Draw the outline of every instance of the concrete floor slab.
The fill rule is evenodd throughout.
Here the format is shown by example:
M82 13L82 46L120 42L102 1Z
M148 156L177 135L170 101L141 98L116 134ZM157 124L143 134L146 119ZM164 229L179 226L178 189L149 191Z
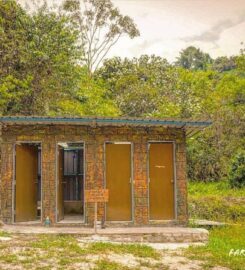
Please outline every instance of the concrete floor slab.
M122 228L114 228L98 229L96 234L102 237L107 237L110 241L121 242L138 242L143 243L147 242L152 243L184 243L203 242L207 242L208 238L208 232L206 229L198 228L174 227L126 227ZM93 228L75 227L55 227L33 226L4 225L1 230L9 233L32 234L68 234L86 236L91 236L95 234Z

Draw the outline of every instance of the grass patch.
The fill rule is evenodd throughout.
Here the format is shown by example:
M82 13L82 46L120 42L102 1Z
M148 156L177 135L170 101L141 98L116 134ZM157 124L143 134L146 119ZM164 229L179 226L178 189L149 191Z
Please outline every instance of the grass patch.
M14 254L3 254L0 256L0 260L1 262L10 263L17 263L18 261L18 256Z
M242 226L236 225L238 226L228 226L221 228L215 228L210 231L209 240L208 244L205 246L195 247L191 247L185 251L185 255L191 259L204 260L204 267L209 270L210 268L218 265L228 267L233 270L241 270L245 269L245 256L228 256L231 249L239 250L245 249L245 227L241 225Z
M85 255L87 254L86 249L84 249L79 246L75 237L67 235L41 235L38 240L31 243L30 246L34 248L38 248L53 253L51 252L59 253L59 251L68 255L69 254L70 256L75 255Z
M0 237L11 237L11 234L5 231L0 231Z
M100 260L96 262L96 268L95 266L94 270L128 270L131 269L121 264L109 261L110 260ZM137 270L137 268L134 269Z
M59 265L62 266L72 265L73 264L81 261L81 257L76 257L64 256L63 258L62 256L58 262ZM83 262L87 260L83 259L82 259Z
M28 244L28 248L32 250L25 250L21 255L23 256L30 255L29 257L34 259L37 263L40 261L44 260L49 263L51 263L51 259L56 264L62 269L71 266L72 264L86 261L86 255L102 254L111 253L111 252L119 254L131 254L138 257L145 258L147 257L157 259L161 255L152 248L145 245L133 244L117 244L105 243L101 242L88 244L83 247L80 247L76 238L72 236L66 235L41 235L32 242ZM98 262L96 269L128 269L127 267L110 262L110 261L103 260Z
M156 263L153 263L149 261L138 260L139 263L141 268L143 267L146 268L157 270L161 269L162 270L169 270L169 267L165 265L160 262Z
M217 221L231 223L245 223L245 205L241 202L237 201L233 201L225 198L221 198L216 196L204 196L201 198L194 198L189 196L189 209L190 217L196 219L204 219Z
M221 221L229 223L245 223L245 188L239 189L231 189L227 182L222 181L215 183L204 183L190 182L188 186L189 200L189 209L190 217L196 219L206 219L210 220Z
M41 235L38 240L31 243L31 247L43 249L45 250L53 248L70 248L74 243L75 245L76 241L74 237L67 235Z
M160 254L151 247L145 245L135 244L115 244L109 243L99 242L97 243L93 243L88 246L88 249L93 253L99 253L112 252L122 254L127 254L125 253L131 254L138 257L143 257L143 258L147 257L150 258L159 259Z
M237 189L231 189L228 182L227 181L211 182L206 183L204 182L191 182L191 180L188 184L188 194L191 196L200 197L210 195L214 196L215 195L223 197L245 197L245 188Z

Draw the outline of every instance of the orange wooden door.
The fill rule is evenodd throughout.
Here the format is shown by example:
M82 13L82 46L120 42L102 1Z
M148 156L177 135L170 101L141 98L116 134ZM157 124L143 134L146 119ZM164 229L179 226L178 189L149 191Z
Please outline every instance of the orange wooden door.
M131 213L131 144L119 144L107 143L106 146L106 188L109 189L109 200L107 204L106 211L106 221L131 221L132 218Z
M170 220L174 219L174 175L173 152L173 143L151 143L149 146L149 202L150 220Z
M16 222L33 221L37 219L37 183L38 171L37 173L38 167L38 151L37 147L31 145L24 144L20 145L16 145L16 195L15 208L16 212L15 219Z
M63 219L64 219L64 205L63 190L63 186L64 168L64 151L62 147L58 146L58 177L57 181L58 186L57 191L58 192L57 197L57 206L58 211L57 220L59 221Z

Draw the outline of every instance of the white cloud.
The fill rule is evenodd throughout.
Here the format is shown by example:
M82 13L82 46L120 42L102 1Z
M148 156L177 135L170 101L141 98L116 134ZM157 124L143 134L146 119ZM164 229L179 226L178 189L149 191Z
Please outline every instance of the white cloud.
M123 13L133 17L141 32L141 36L135 40L131 41L127 39L121 40L113 49L110 53L110 56L118 55L131 57L146 53L161 55L171 61L174 61L180 50L190 45L194 45L204 50L209 53L214 57L221 55L230 55L238 53L241 46L241 38L245 36L245 27L241 28L244 19L245 5L245 1L239 0L221 0L217 1L209 0L178 0L172 1L166 0L114 0L113 2L118 6Z

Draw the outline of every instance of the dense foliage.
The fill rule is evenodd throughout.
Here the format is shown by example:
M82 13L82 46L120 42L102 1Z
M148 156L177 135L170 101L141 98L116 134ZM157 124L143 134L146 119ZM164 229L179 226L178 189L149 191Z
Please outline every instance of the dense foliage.
M75 18L79 19L81 14L76 12L76 1L66 1L65 9L58 12L50 11L44 6L33 13L29 13L14 1L0 1L0 115L22 114L27 115L37 114L42 115L99 115L122 116L155 117L171 117L201 119L212 119L213 125L200 133L188 138L188 177L194 180L213 181L226 177L233 157L244 145L244 136L245 68L245 56L243 50L239 55L231 57L220 57L213 59L206 53L195 47L189 47L181 51L175 63L171 64L164 57L144 55L138 58L129 59L117 57L108 59L94 71L91 65L91 54L95 53L88 44L92 40L83 37L89 30L86 20L80 23L78 28ZM90 21L97 22L96 31L101 27L106 27L106 12L113 12L110 22L114 27L108 31L112 34L110 41L113 47L114 38L122 32L133 38L139 34L138 30L130 18L122 15L112 6L110 0L105 0L107 7L98 5L96 11L92 11L98 1L87 1L91 6L91 14L87 11L86 15ZM103 15L98 12L101 7Z
M189 206L188 209L190 218L195 219L203 219L231 223L245 223L245 188L235 189L231 189L229 182L225 181L220 181L218 182L212 182L208 183L198 182L189 182L188 187L188 202Z
M233 161L232 159L231 166L229 172L228 178L231 186L232 187L240 188L245 187L245 151L240 151L235 155Z
M105 61L103 66L95 73L96 77L102 78L107 86L109 94L119 108L122 115L149 117L172 117L202 119L211 119L213 123L212 127L194 136L188 138L188 170L189 178L194 180L211 181L215 181L227 176L230 160L237 151L244 146L244 133L245 127L244 123L245 81L244 56L242 52L236 59L237 67L225 72L216 71L211 64L208 69L206 64L204 69L192 69L177 65L177 66L169 64L166 59L160 57L144 55L137 59L125 59L115 58ZM186 54L186 50L180 53Z
M1 105L0 112L3 114L49 114L56 111L59 107L58 102L64 99L71 94L70 90L76 87L77 79L76 68L75 64L79 53L76 43L77 38L77 34L69 24L66 17L48 11L44 6L31 16L13 1L0 1L0 8L0 89Z

